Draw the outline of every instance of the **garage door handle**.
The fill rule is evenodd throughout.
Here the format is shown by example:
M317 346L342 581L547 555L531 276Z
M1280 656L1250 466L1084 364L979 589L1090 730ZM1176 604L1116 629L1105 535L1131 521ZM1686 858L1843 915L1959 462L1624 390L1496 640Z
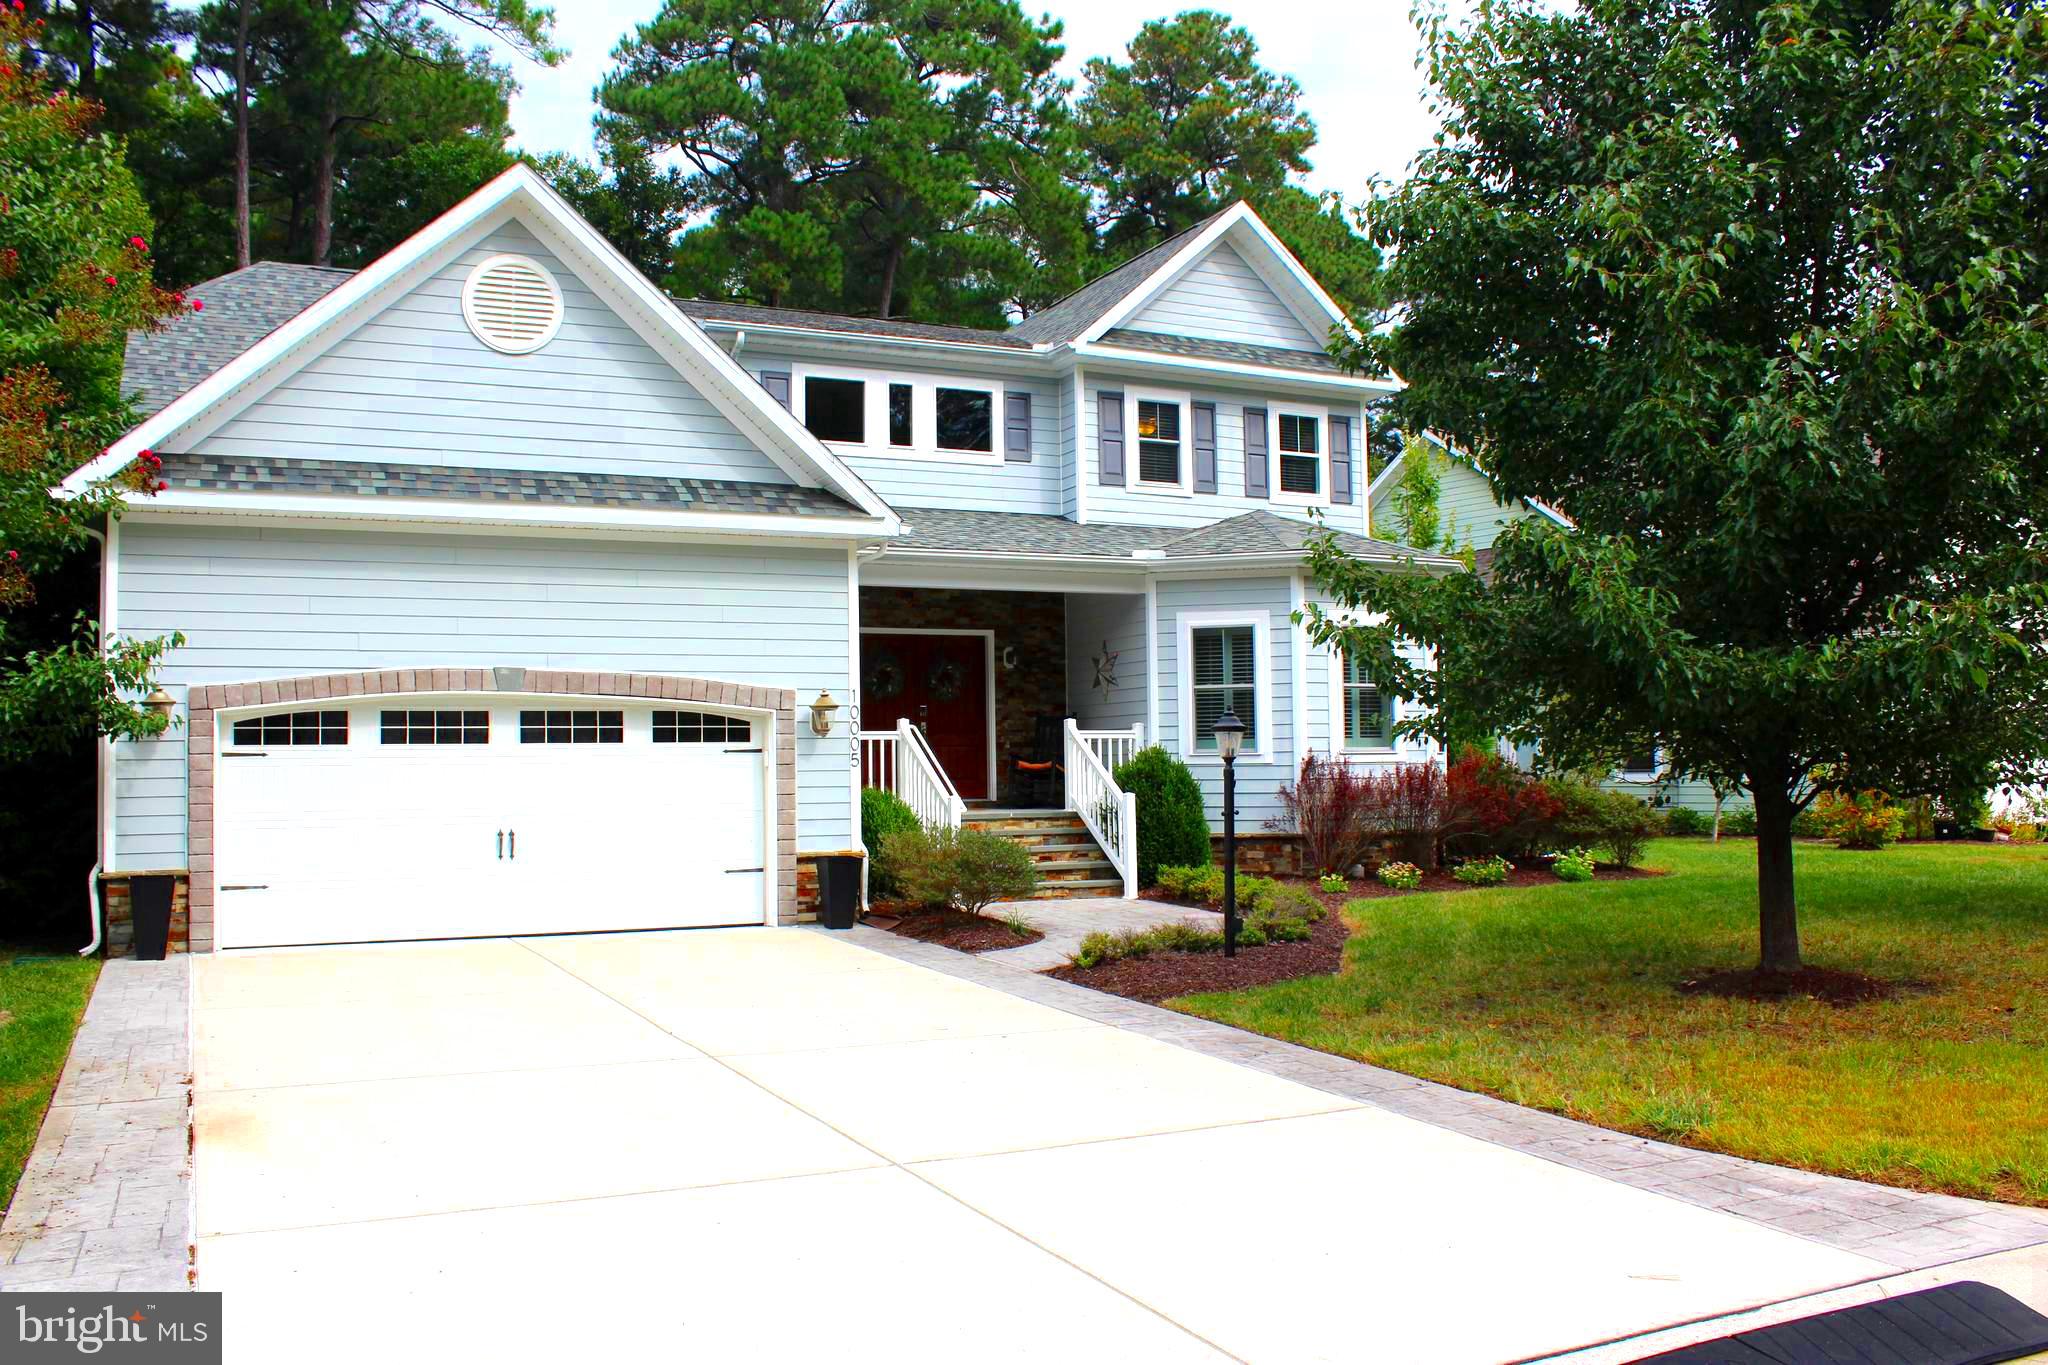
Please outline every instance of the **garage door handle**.
M725 871L728 875L733 874L759 873L765 871L765 867L748 868L726 869Z
M516 830L509 832L508 839L509 852L508 855L510 859L516 860Z
M504 857L504 830L497 831L496 840L497 858L502 861Z

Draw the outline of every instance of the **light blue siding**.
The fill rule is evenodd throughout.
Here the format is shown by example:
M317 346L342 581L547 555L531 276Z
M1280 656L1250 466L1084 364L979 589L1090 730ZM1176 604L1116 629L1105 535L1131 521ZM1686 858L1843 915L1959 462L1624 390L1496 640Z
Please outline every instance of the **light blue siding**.
M1325 408L1329 416L1351 418L1353 431L1352 502L1322 508L1327 525L1363 534L1365 530L1363 427L1357 403L1299 403L1252 389L1151 381L1114 376L1092 366L1085 371L1087 395L1081 413L1080 473L1087 481L1087 514L1090 522L1198 527L1257 509L1308 521L1309 511L1297 503L1245 496L1244 411L1247 406L1272 412L1296 407ZM1216 405L1217 451L1217 493L1188 494L1138 487L1135 442L1126 458L1127 484L1121 487L1102 483L1097 456L1098 397L1102 393L1189 394L1191 402L1210 402ZM1269 441L1269 487L1278 488L1278 444ZM1192 461L1192 441L1183 441L1183 460Z
M1337 679L1332 651L1311 643L1307 649L1306 719L1304 726L1309 746L1320 753L1336 753L1341 746L1342 732L1341 698L1336 695ZM1407 737L1398 741L1391 755L1381 755L1373 751L1354 751L1347 755L1352 763L1368 767L1381 767L1389 764L1441 760L1441 748L1424 737ZM1426 712L1419 704L1396 699L1395 716L1396 723ZM1411 662L1428 666L1430 659L1429 651L1417 644L1401 651ZM1305 590L1305 600L1320 604L1327 612L1335 604L1310 583Z
M1067 599L1067 629L1068 695L1070 712L1084 729L1124 729L1147 722L1147 683L1148 653L1145 635L1145 597L1141 594L1117 595L1070 594ZM1115 654L1114 686L1098 683L1097 662L1107 651Z
M1288 349L1322 351L1325 340L1305 326L1230 244L1219 243L1122 325L1133 330L1234 341Z
M1714 809L1714 793L1711 784L1702 780L1674 781L1645 780L1614 775L1601 784L1606 790L1622 792L1662 808L1685 807L1711 819ZM1730 795L1721 807L1724 815L1735 810L1752 808L1753 800L1746 791L1738 791Z
M1438 457L1436 463L1440 478L1439 507L1443 531L1454 536L1457 546L1481 550L1491 547L1504 526L1539 515L1519 501L1505 507L1496 501L1490 484L1482 474L1466 465ZM1399 524L1393 508L1392 493L1401 476L1398 470L1393 479L1379 490L1372 502L1372 520L1382 539L1399 539ZM1410 458L1415 457L1416 448L1411 447Z
M1027 463L1002 460L1001 417L997 416L996 451L991 458L933 458L839 445L829 447L885 501L896 507L941 507L970 510L1061 515L1066 509L1066 483L1060 431L1059 384L1053 380L980 373L968 362L953 370L907 369L879 356L875 361L851 363L842 358L814 362L820 370L862 371L870 384L887 384L891 377L994 386L1006 392L1024 391L1032 395L1033 459ZM741 353L741 365L751 373L782 372L799 375L807 362L799 355L764 351L749 344ZM792 401L801 412L800 395Z
M1295 676L1290 579L1280 576L1266 578L1161 580L1158 586L1157 648L1159 704L1159 743L1188 763L1204 793L1211 830L1221 830L1222 772L1217 760L1190 756L1181 736L1180 626L1182 614L1225 612L1266 621L1270 653L1270 734L1257 757L1241 758L1236 765L1239 829L1255 831L1279 813L1278 790L1293 781L1299 761L1295 709Z
M193 447L209 454L402 462L512 469L593 471L786 483L790 480L527 230L515 223L498 229ZM532 355L504 355L475 338L461 315L460 289L474 264L507 251L535 258L554 275L564 294L565 318L557 338Z
M386 668L507 666L682 675L795 690L806 700L822 689L849 696L847 557L843 548L733 546L130 522L119 533L117 624L131 637L183 631L189 642L167 658L163 681L180 700L189 685ZM185 862L185 739L182 730L162 740L116 745L117 869L180 866ZM847 742L843 730L821 740L798 726L799 848L836 850L852 843Z

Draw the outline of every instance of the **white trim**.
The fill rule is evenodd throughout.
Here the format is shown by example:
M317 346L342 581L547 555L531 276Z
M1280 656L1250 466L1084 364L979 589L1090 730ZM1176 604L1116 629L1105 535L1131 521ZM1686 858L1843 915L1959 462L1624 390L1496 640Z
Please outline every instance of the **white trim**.
M849 766L849 816L852 846L863 852L860 906L866 908L870 861L862 824L862 771L860 741L860 583L859 546L847 546L848 619L846 696L843 714L850 753Z
M1254 632L1255 678L1255 732L1258 748L1239 750L1237 764L1268 765L1278 762L1273 728L1271 635L1273 629L1270 611L1253 608L1237 610L1184 611L1176 614L1178 648L1176 660L1178 716L1178 749L1183 760L1191 765L1221 765L1220 755L1195 749L1192 638L1195 629L1250 626Z
M1071 459L1067 469L1076 482L1075 519L1078 525L1088 525L1087 498L1089 455L1084 437L1087 426L1085 410L1087 395L1083 367L1076 364L1073 374L1073 422Z
M1193 497L1193 455L1192 395L1186 391L1147 389L1126 385L1123 392L1126 453L1126 488L1131 491L1160 495ZM1142 444L1145 439L1138 434L1138 411L1140 402L1174 405L1179 410L1178 463L1179 481L1172 483L1147 481L1142 474Z
M1352 330L1345 314L1242 199L1227 209L1075 339L1077 345L1092 343L1139 312L1226 237L1238 236L1238 245L1247 262L1312 336L1336 325ZM1261 247L1264 251L1245 251L1247 244ZM1280 269L1280 280L1271 278L1275 265Z
M904 347L979 352L994 356L1025 358L1046 355L1064 343L1042 342L1024 345L984 343L952 339L902 336L831 328L724 318L698 318L685 312L692 321L707 331L732 331L743 334L751 332L822 339L861 346L872 344Z
M1329 409L1322 405L1269 401L1266 406L1267 446L1271 463L1269 497L1274 504L1298 507L1329 507L1331 503L1331 459ZM1283 451L1279 441L1280 419L1283 415L1314 420L1316 427L1318 448L1313 457L1317 462L1317 494L1288 493L1283 487L1283 461L1287 458L1305 458L1304 453Z
M637 529L670 533L699 531L797 538L878 538L889 534L878 520L858 517L788 516L717 512L665 511L542 503L511 503L339 494L295 494L173 489L134 507L128 515L157 511L377 522L407 522L603 529Z
M950 564L1013 565L1025 568L1044 566L1069 566L1111 573L1136 572L1168 576L1200 571L1209 576L1229 576L1234 571L1299 570L1307 554L1287 551L1179 556L1168 558L1156 555L1105 556L1076 554L926 549L899 549L885 546L879 561L888 564ZM1394 555L1356 554L1351 558L1396 569L1406 569L1412 559L1418 568L1465 572L1465 565L1459 559L1417 551Z
M142 449L180 444L208 421L217 424L311 360L311 352L338 339L368 314L502 223L516 217L590 273L582 279L769 457L801 484L831 488L896 532L896 515L855 473L806 431L714 341L647 280L523 162L512 167L150 417L62 482L59 496L75 496L125 468Z
M1000 465L1006 461L1004 413L1007 389L1000 381L985 378L910 372L805 361L790 362L792 408L800 423L807 423L807 379L848 380L863 383L863 442L823 441L827 448L843 455L881 459L920 461L977 466ZM940 447L937 437L937 391L942 388L990 393L990 449L984 452ZM888 430L889 387L902 384L911 388L912 441L908 446L892 443ZM1034 403L1033 424L1035 429L1038 419Z
M1304 626L1298 619L1305 610L1307 598L1307 577L1298 573L1289 577L1290 611L1288 623L1292 656L1293 763L1298 772L1303 756L1315 748L1311 731L1308 695L1308 642Z
M1386 694L1389 733L1385 745L1350 747L1345 740L1348 715L1344 694L1344 652L1340 649L1329 649L1327 662L1330 681L1329 721L1331 729L1330 741L1332 754L1339 757L1355 757L1368 760L1390 760L1398 757L1399 746L1391 728L1400 721L1401 698Z
M98 789L101 841L100 870L103 875L113 872L121 860L116 844L118 803L116 793L119 755L112 737L102 735L97 741L99 782ZM119 533L122 517L109 515L102 545L103 561L100 620L102 649L110 646L118 636L119 580ZM189 863L189 831L184 829L187 844L187 859ZM96 937L99 912L96 907ZM181 822L186 812L181 810Z
M997 772L995 638L994 629L927 628L874 626L857 628L859 635L896 635L958 637L982 637L984 644L985 688L987 742L987 795L972 799L995 800L1000 787ZM958 785L955 775L947 773L947 778L953 782L957 793ZM859 673L859 660L856 656L855 669Z
M1148 731L1154 744L1161 743L1160 719L1159 666L1160 640L1158 622L1158 585L1156 577L1148 575L1145 582L1147 696L1146 700Z
M1383 396L1401 392L1401 384L1333 372L1305 371L1289 367L1223 360L1219 358L1188 356L1118 346L1113 343L1075 343L1071 352L1078 358L1113 362L1122 369L1151 366L1176 370L1193 370L1208 374L1256 379L1262 386L1286 385L1324 394L1334 388L1356 394Z
M484 260L472 268L462 285L460 297L462 315L472 334L490 348L505 354L526 355L542 349L558 335L566 312L560 287L552 272L539 262L524 254L500 253ZM549 297L550 314L546 324L535 337L524 341L512 341L495 334L490 323L478 314L477 294L485 275L503 266L515 266L531 272L539 279Z

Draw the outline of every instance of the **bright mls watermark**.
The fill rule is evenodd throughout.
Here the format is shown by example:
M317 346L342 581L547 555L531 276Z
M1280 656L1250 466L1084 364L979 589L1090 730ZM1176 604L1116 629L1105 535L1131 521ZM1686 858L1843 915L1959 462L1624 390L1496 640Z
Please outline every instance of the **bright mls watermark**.
M8 1361L36 1362L75 1359L81 1356L113 1361L151 1361L171 1365L201 1365L222 1360L219 1293L171 1293L95 1295L35 1292L0 1295L0 1343L13 1343L0 1357Z

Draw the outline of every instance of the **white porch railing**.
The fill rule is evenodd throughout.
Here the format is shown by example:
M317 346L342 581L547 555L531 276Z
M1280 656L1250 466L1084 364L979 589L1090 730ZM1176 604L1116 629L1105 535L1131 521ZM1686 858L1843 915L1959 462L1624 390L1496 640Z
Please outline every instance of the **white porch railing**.
M944 828L959 828L966 806L929 747L924 734L907 720L900 720L893 731L858 731L862 784L893 792L903 800L923 824Z
M1145 727L1140 723L1125 730L1080 730L1080 736L1111 773L1145 747Z
M1102 755L1102 749L1129 744L1131 754L1142 748L1142 731L1123 732L1081 731L1072 717L1065 722L1063 762L1067 808L1079 815L1124 882L1125 898L1137 897L1136 825L1135 796L1118 788Z

